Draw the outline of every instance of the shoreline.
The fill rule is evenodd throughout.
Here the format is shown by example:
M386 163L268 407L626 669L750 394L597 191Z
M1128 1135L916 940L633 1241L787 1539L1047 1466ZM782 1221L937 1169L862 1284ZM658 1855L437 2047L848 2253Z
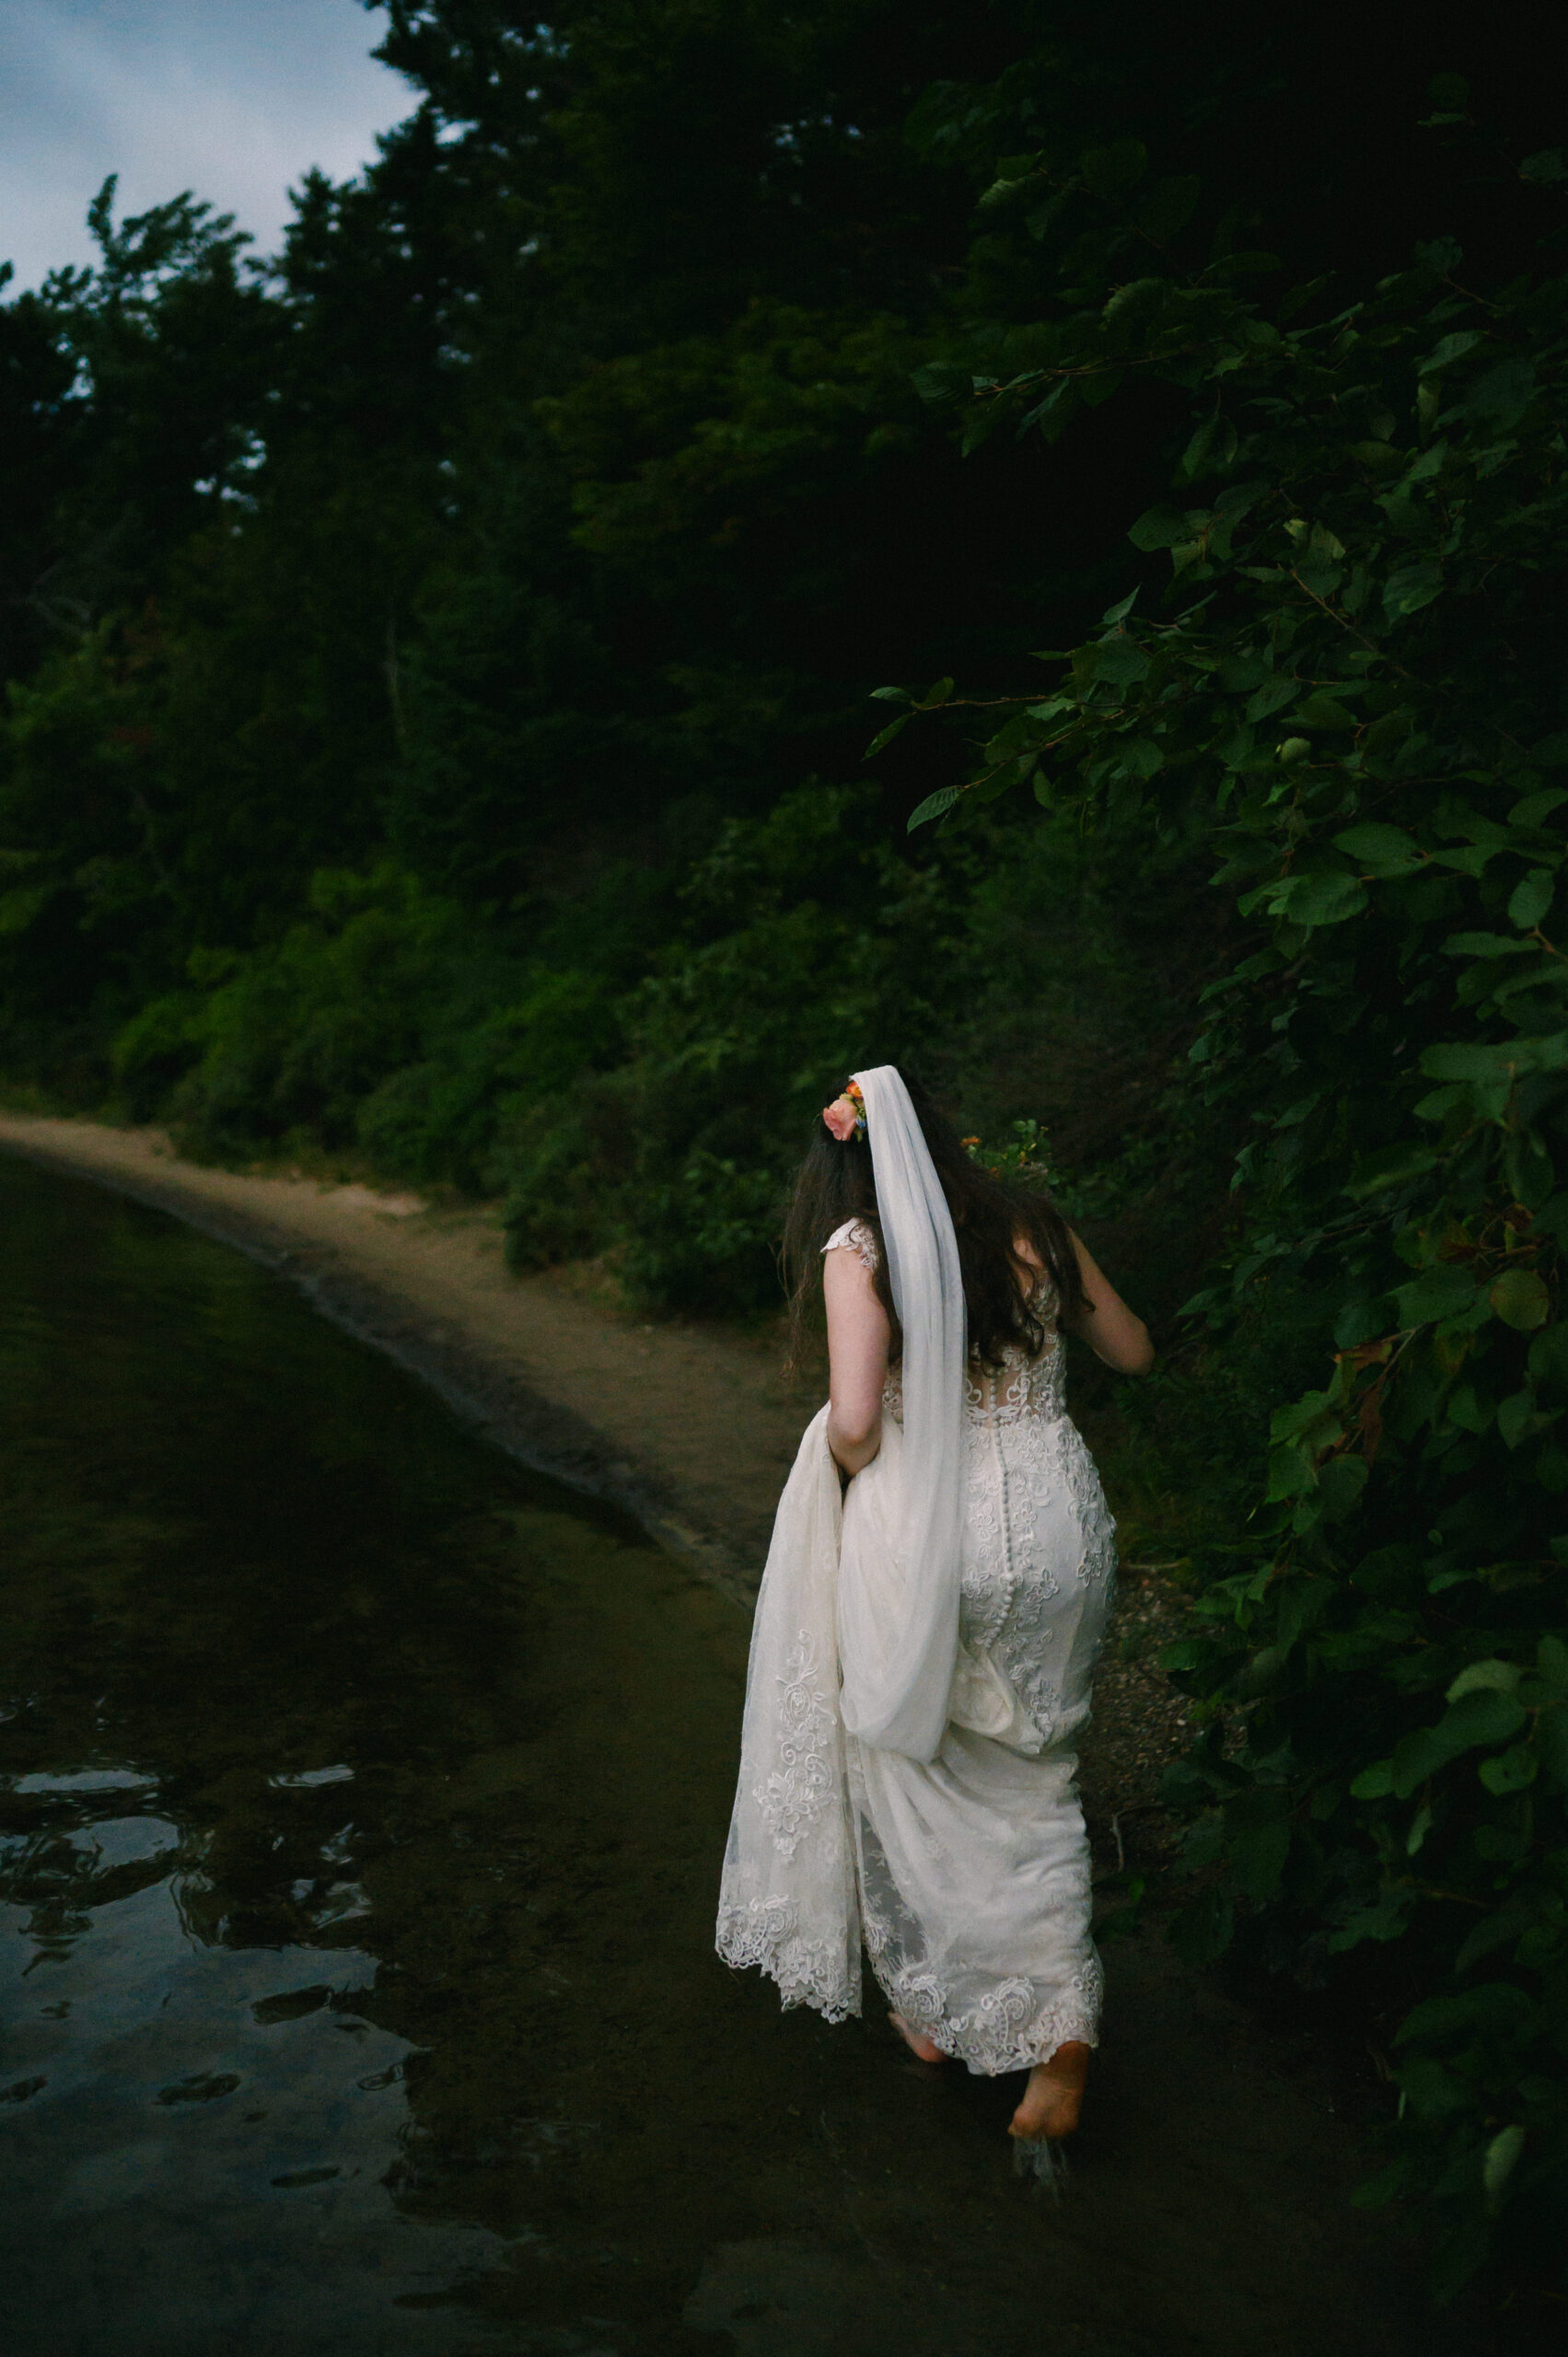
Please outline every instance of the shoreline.
M645 1324L598 1303L556 1272L518 1275L506 1267L497 1207L432 1208L414 1194L296 1176L235 1172L183 1160L160 1130L0 1111L0 1151L125 1195L240 1251L294 1284L319 1313L385 1354L436 1393L461 1422L524 1466L632 1520L658 1546L722 1592L749 1617L759 1588L777 1500L817 1399L787 1385L768 1347L691 1323ZM1160 1769L1185 1747L1184 1702L1153 1664L1157 1648L1178 1633L1185 1606L1155 1564L1123 1563L1115 1609L1096 1678L1096 1713L1081 1747L1080 1783L1099 1864L1154 1863L1164 1853L1166 1819L1156 1796Z
M433 1209L412 1194L291 1176L258 1176L186 1162L157 1128L121 1129L84 1120L0 1113L0 1150L73 1178L98 1184L180 1220L286 1279L326 1318L384 1353L437 1393L460 1420L521 1464L633 1519L655 1541L749 1610L759 1586L775 1503L809 1412L755 1347L690 1325L646 1326L606 1310L550 1274L518 1276L505 1265L503 1227L494 1207Z

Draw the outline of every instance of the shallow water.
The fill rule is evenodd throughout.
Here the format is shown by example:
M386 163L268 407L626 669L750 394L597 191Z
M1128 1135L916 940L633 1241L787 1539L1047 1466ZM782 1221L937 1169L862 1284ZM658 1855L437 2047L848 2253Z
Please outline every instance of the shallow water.
M1004 2127L1017 2088L914 2064L879 2023L830 2029L715 1962L710 1934L744 1674L746 1628L736 1608L619 1523L492 1453L402 1373L314 1316L283 1283L162 1216L75 1182L0 1158L0 2325L19 2357L388 2357L544 2351L551 2357L1265 2357L1434 2346L1341 2197L1364 2167L1309 2071L1150 1948L1112 1952L1110 2033L1071 2191L1060 2208L1013 2178Z

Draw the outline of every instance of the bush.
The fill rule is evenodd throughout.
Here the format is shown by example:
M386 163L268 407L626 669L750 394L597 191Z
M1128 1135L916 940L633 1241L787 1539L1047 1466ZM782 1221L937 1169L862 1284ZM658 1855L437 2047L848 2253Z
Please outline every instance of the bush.
M1134 549L1170 556L1163 607L1152 561L1047 691L1018 698L970 790L935 795L916 819L966 812L1019 782L1061 819L1209 830L1241 926L1191 1056L1191 1104L1253 1132L1237 1159L1239 1245L1192 1306L1216 1342L1250 1348L1271 1419L1265 1497L1237 1506L1235 1544L1210 1556L1196 1633L1165 1656L1205 1729L1168 1791L1195 1817L1188 1856L1205 1882L1175 1927L1190 1955L1216 1956L1249 1920L1275 1960L1312 1979L1368 1943L1394 1947L1414 2005L1388 2058L1400 2099L1399 2156L1367 2198L1419 2195L1447 2221L1441 2286L1462 2282L1500 2235L1521 2256L1548 2249L1568 2186L1568 1647L1563 1643L1568 1341L1560 1290L1568 1217L1568 968L1554 935L1568 760L1556 618L1563 585L1562 446L1568 419L1568 288L1552 243L1504 286L1474 292L1454 241L1439 238L1367 298L1322 319L1309 287L1268 312L1240 296L1228 261L1141 277L1134 291L1041 331L1049 361L981 392L980 421L1020 413L1052 432L1097 376L1137 364L1190 389L1195 414L1171 498L1132 525ZM1028 157L1008 169L1052 185L1099 225L1072 251L1080 282L1107 214L1140 203L1141 152L1122 157L1121 193ZM1519 178L1544 191L1564 180L1561 158L1528 158ZM1291 1396L1304 1334L1320 1353L1313 1387Z
M544 969L511 947L504 935L389 865L364 874L319 871L310 882L310 914L276 943L250 953L197 953L190 962L191 988L153 1000L121 1030L114 1046L114 1072L134 1115L168 1108L190 1149L206 1155L256 1152L292 1139L364 1154L390 1177L476 1189L503 1183L500 1140L526 1105L571 1088L575 1075L613 1052L620 1036L614 989L594 974Z
M783 1194L815 1114L854 1063L919 1052L937 1026L937 1002L930 988L935 946L949 922L937 879L909 868L888 849L871 791L811 784L784 797L764 819L727 821L691 867L681 891L682 933L620 1005L626 1051L611 1074L560 1104L557 1127L541 1113L522 1124L507 1213L518 1258L539 1259L561 1229L560 1177L570 1170L580 1214L586 1192L599 1248L611 1248L636 1299L656 1308L744 1314L778 1299L773 1248Z

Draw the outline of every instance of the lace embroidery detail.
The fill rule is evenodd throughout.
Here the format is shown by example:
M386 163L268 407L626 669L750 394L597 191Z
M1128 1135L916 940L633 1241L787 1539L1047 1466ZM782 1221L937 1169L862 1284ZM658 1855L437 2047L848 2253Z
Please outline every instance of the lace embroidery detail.
M938 1976L928 1970L885 1970L872 1951L877 1981L903 2016L941 2048L985 2075L998 2075L1048 2061L1062 2044L1074 2040L1097 2045L1105 1979L1098 1957L1091 1955L1064 1985L1046 1997L1032 1980L1016 1976L993 1984L965 2010L955 2012Z
M1012 1426L1032 1420L1060 1418L1065 1414L1065 1351L1061 1334L1052 1329L1040 1355L1030 1359L1019 1345L1008 1345L999 1368L988 1371L972 1360L966 1370L964 1410L969 1427ZM889 1372L883 1390L883 1409L896 1422L903 1423L903 1403L900 1379L896 1368Z
M922 2029L941 2025L947 2009L941 1986L935 1974L906 1971L892 1976L898 2009L912 2026Z
M853 1220L841 1225L821 1248L823 1253L841 1248L851 1250L867 1270L874 1272L877 1264L877 1248L873 1231L864 1222Z
M965 1642L986 1649L1005 1670L1031 1722L1048 1743L1055 1739L1064 1709L1063 1680L1069 1671L1067 1654L1085 1612L1091 1627L1102 1626L1115 1585L1115 1528L1092 1460L1076 1429L1065 1416L1029 1416L1011 1423L983 1422L971 1428L967 1457L961 1628ZM1063 1558L1059 1541L1043 1555L1032 1533L1037 1516L1047 1514L1059 1530L1063 1502L1071 1508L1065 1528L1074 1534L1074 1553Z
M1045 1654L1052 1637L1051 1607L1060 1593L1059 1583L1050 1573L1040 1573L1015 1587L995 1650L1029 1720L1044 1738L1050 1739L1062 1714L1062 1692Z
M822 1810L837 1797L837 1782L830 1754L836 1722L819 1675L815 1643L809 1632L802 1630L777 1680L782 1691L779 1706L783 1730L778 1750L784 1766L754 1788L754 1796L778 1853L787 1861L793 1860L798 1841Z
M966 1641L993 1651L1013 1599L1014 1583L1007 1523L1005 1473L993 1440L983 1448L984 1464L975 1463L978 1451L972 1443L966 1456L965 1480L968 1529L961 1573L961 1629Z
M1076 1427L1067 1422L1063 1434L1063 1469L1066 1486L1074 1504L1086 1542L1078 1569L1082 1578L1109 1590L1114 1584L1116 1565L1115 1527L1094 1462Z
M1053 1323L1055 1296L1050 1277L1042 1271L1033 1297L1050 1329L1044 1349L1031 1359L1019 1345L1009 1346L994 1370L970 1361L964 1378L966 1529L962 1579L962 1632L966 1641L990 1653L1005 1673L1031 1723L1048 1744L1063 1718L1065 1662L1051 1658L1053 1642L1062 1652L1053 1611L1067 1585L1098 1591L1097 1610L1103 1619L1115 1582L1114 1528L1093 1461L1065 1411L1065 1345ZM1079 1536L1078 1559L1070 1570L1058 1560L1055 1572L1034 1561L1035 1549L1020 1541L1039 1501L1070 1499ZM836 1230L825 1249L852 1248L869 1269L877 1266L877 1239L865 1222L852 1220ZM901 1425L904 1405L898 1368L892 1368L883 1389L884 1413Z
M1013 1424L1025 1418L1064 1413L1065 1353L1061 1335L1054 1327L1055 1294L1050 1275L1042 1271L1029 1297L1047 1326L1047 1339L1041 1352L1031 1359L1018 1344L1005 1349L999 1369L987 1369L971 1360L965 1374L965 1414L967 1422ZM875 1232L864 1222L857 1219L842 1224L822 1248L823 1254L839 1248L852 1251L868 1271L875 1271L879 1259ZM904 1417L901 1385L896 1367L889 1375L883 1393L884 1410L901 1425Z
M881 1915L873 1912L863 1898L862 1919L862 1930L864 1944L868 1954L874 1960L884 1954L895 1938L894 1925Z
M719 1911L716 1942L718 1955L735 1968L760 1968L777 1984L783 2009L805 2003L834 2023L860 2013L860 1991L846 1975L842 1952L829 1940L807 1941L799 1935L797 1912L793 1901L783 1898L754 1898L746 1905L725 1904Z

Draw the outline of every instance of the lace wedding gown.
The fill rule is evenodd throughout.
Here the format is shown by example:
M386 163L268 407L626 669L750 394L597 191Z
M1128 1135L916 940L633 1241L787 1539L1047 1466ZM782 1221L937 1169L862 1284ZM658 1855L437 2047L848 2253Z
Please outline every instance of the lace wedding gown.
M860 2011L862 1941L882 1989L906 2020L974 2071L992 2075L1044 2061L1065 2040L1097 2041L1102 1974L1089 1934L1089 1852L1076 1786L1074 1740L1089 1716L1091 1678L1115 1582L1113 1527L1091 1457L1063 1407L1063 1351L1047 1277L1034 1297L1048 1337L1036 1358L1011 1347L995 1373L971 1363L966 1382L959 1656L944 1740L929 1764L858 1742L839 1717L834 1608L838 1561L879 1517L901 1446L901 1399L895 1371L885 1388L883 1449L840 1497L822 1411L808 1430L781 1504L754 1633L740 1775L721 1894L718 1952L734 1965L758 1965L778 1981L784 2003L808 2003L832 2019ZM876 1265L870 1229L852 1222L828 1242Z

